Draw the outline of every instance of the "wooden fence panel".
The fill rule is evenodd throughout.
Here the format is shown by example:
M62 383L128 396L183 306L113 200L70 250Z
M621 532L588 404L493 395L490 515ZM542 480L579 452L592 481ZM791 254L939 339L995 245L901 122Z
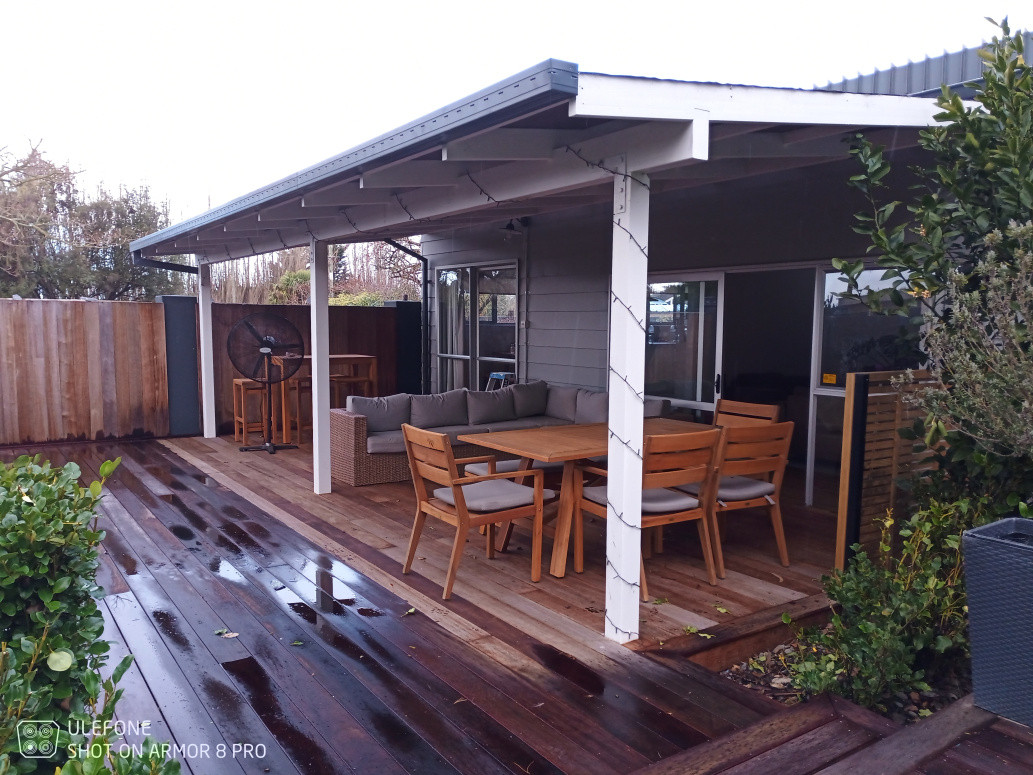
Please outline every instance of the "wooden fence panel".
M0 299L0 444L168 435L168 392L163 305L155 303Z
M898 485L899 480L920 469L923 460L914 453L914 443L900 436L900 429L911 426L925 412L904 400L904 395L931 384L929 373L920 371L915 372L916 382L898 386L892 382L904 372L888 372L851 373L847 375L836 550L836 568L844 569L849 546L858 542L870 555L877 549L881 532L880 522L891 509L899 517L899 511L906 507L906 494Z
M386 395L396 392L397 376L397 310L388 307L329 306L329 353L373 355L377 357L378 375L377 395ZM233 418L232 405L232 380L241 376L230 363L227 351L227 338L230 330L237 321L250 314L263 312L281 316L292 322L302 335L306 353L311 353L310 327L311 313L308 305L268 305L212 304L213 343L217 425L219 433L232 433Z

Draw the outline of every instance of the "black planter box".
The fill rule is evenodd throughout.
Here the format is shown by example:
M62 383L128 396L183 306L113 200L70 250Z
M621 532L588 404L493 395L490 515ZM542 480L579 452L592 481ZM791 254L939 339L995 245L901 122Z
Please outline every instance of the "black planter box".
M974 703L979 707L1028 726L1033 726L1033 519L1008 518L965 532L963 536L963 558L968 603L973 679Z

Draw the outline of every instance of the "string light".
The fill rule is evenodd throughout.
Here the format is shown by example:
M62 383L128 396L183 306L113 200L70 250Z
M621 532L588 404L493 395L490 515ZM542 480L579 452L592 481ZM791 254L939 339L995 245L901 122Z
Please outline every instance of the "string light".
M465 175L488 201L497 205L501 205L503 203L496 199L481 186L468 171Z
M410 221L419 221L420 219L416 218L407 207L406 207L401 198L399 194L393 194L394 197L399 206L405 213L408 217Z

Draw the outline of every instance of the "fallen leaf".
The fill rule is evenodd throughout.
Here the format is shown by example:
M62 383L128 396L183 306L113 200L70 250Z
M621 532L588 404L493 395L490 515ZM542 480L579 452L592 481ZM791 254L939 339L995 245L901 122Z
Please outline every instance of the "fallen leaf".
M228 628L221 628L214 631L214 634L221 636L228 632Z
M721 613L728 614L729 610L723 606L717 605L712 606L719 612Z
M413 607L409 609L401 616L415 615L414 614L416 613L416 609Z
M291 643L292 646L299 646L304 645L304 642L300 640L296 640Z
M462 698L462 697L454 701L453 705L466 701L467 701L466 698Z
M221 633L220 637L228 639L235 638L239 637L239 633L226 631Z

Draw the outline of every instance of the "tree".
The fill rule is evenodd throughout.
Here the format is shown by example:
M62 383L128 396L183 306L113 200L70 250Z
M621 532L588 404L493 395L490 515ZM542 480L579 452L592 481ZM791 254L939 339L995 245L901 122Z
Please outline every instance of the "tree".
M14 160L10 153L0 152L0 294L42 298L92 298L114 300L147 300L159 294L184 292L183 274L134 265L128 246L131 241L169 225L168 206L152 201L148 187L120 190L117 196L101 188L93 199L84 197L75 185L75 175L67 168L51 164L35 146L24 159Z
M22 158L18 159L5 148L0 149L0 285L5 289L14 288L25 290L24 276L32 256L49 237L52 228L62 213L74 207L77 194L74 185L74 176L67 167L60 167L46 160L36 145Z
M930 155L930 164L912 170L918 180L917 193L903 209L898 201L880 201L890 167L881 149L861 138L853 151L863 168L850 182L869 199L869 211L858 215L857 231L870 237L870 249L890 286L882 291L860 287L862 262L836 261L851 294L877 312L904 313L916 300L924 307L925 345L931 371L944 388L917 394L930 413L924 440L932 447L943 437L949 444L936 450L937 467L927 475L926 496L950 500L971 495L994 513L1008 513L1033 494L1033 447L1029 438L1030 411L1027 387L1033 380L1028 323L1033 306L1026 293L1032 277L1030 262L1030 223L1033 212L1033 71L1024 61L1022 35L1012 35L1006 20L999 24L1000 33L980 55L985 63L982 82L968 85L975 91L970 105L945 87L937 99L939 124L921 132L920 144Z
M900 201L881 202L878 196L891 169L882 149L860 136L853 152L863 169L849 181L869 200L870 211L858 214L856 231L871 238L869 249L891 286L880 290L859 287L863 261L834 260L848 286L848 294L866 303L874 311L902 314L917 298L938 321L948 318L951 310L941 304L940 293L948 286L955 271L969 278L990 247L983 238L994 230L1003 234L1011 222L1025 223L1033 207L1033 75L1023 59L1022 34L1012 36L1006 20L998 25L1003 35L979 53L986 63L982 83L972 84L975 105L966 105L958 94L945 86L937 99L939 124L920 132L920 146L930 153L930 165L911 169L918 179L917 193L906 206L908 216L900 217Z

